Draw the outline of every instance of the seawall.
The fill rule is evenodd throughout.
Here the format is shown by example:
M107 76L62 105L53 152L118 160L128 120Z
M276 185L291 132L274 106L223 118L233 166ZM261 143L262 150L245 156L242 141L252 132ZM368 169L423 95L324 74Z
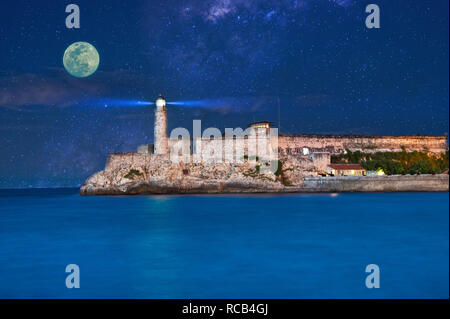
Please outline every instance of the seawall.
M449 175L445 174L439 175L405 175L383 176L356 176L334 177L304 177L303 182L304 191L319 192L449 192Z

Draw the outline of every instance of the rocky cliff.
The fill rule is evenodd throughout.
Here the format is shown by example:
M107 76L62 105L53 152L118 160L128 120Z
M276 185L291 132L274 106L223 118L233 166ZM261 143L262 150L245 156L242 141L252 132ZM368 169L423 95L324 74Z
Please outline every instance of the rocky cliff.
M80 194L85 195L155 194L186 193L247 193L296 191L302 187L303 177L307 175L311 176L315 175L313 162L307 158L287 157L280 159L276 172L263 173L262 165L268 165L257 161L246 160L241 163L222 163L210 164L189 162L185 163L173 163L167 155L156 155L132 153L124 154L110 154L104 170L91 176L81 187Z
M91 176L81 187L80 194L85 195L124 195L147 194L240 193L313 192L355 192L442 191L449 192L449 175L387 176L365 177L361 176L345 177L318 177L316 172L314 162L307 157L298 157L290 156L282 157L277 163L277 172L264 173L262 167L266 163L246 160L239 164L233 163L222 163L210 164L189 162L185 163L173 163L167 155L155 155L134 153L110 154L104 170Z

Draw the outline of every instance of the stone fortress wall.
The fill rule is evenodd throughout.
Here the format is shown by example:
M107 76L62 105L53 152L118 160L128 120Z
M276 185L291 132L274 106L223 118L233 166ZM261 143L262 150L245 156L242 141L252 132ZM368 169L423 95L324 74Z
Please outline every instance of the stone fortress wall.
M213 157L217 162L242 160L244 156L252 156L257 155L260 159L267 160L282 158L289 156L294 156L300 159L309 160L314 163L318 171L324 171L331 160L331 156L344 153L346 149L368 153L381 152L401 152L404 148L407 152L427 150L432 153L437 154L445 153L448 149L447 136L377 136L325 135L282 135L277 138L268 138L264 133L257 136L220 138L202 138L181 140L169 139L169 149L180 153L182 146L184 142L184 153L196 154L197 150L201 150L197 155L204 161ZM152 147L141 147L146 153Z
M404 149L409 152L426 150L435 154L442 154L448 150L447 136L378 136L302 135L282 135L277 138L271 138L265 134L257 134L257 136L218 138L202 138L179 140L170 138L169 143L170 155L178 152L181 156L181 150L184 144L184 154L189 154L183 158L179 156L180 160L186 163L195 161L207 164L219 163L242 162L244 157L252 159L256 157L263 161L269 161L293 157L300 161L306 166L313 165L315 173L326 171L327 166L331 163L331 156L344 153L346 149L370 153L375 152L399 152ZM141 147L145 153L150 153L151 147ZM265 150L259 153L260 148Z
M435 154L445 153L448 149L447 136L372 136L332 135L283 135L279 136L277 141L267 141L267 147L277 148L280 156L289 155L299 156L300 155L309 155L313 153L328 153L332 155L342 154L347 149L354 151L359 151L368 153L381 152L400 152L404 147L407 152L426 150ZM202 138L201 141L203 148L212 149L212 144L219 145L223 145L223 157L233 152L236 153L225 140L214 140ZM234 143L235 148L239 145L244 148L244 152L247 153L248 147L248 139L237 138ZM173 147L179 140L169 139L169 147ZM192 144L198 144L201 142L197 141Z
M288 155L305 154L317 152L327 152L333 155L342 153L347 149L354 151L360 151L369 153L374 152L401 152L403 146L408 152L415 151L422 151L425 149L432 153L445 153L448 148L446 136L371 136L331 135L280 135L278 141L279 153Z
M121 168L126 163L130 168L139 167L144 167L153 163L157 161L158 156L154 155L150 156L150 154L140 153L128 153L113 153L109 155L105 166L105 170L112 171Z

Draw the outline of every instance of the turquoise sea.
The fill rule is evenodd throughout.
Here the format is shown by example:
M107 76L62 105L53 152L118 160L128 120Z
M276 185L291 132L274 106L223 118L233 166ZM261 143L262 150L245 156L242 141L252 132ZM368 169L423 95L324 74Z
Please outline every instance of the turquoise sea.
M76 189L0 190L0 298L449 298L449 193L388 193L267 195L96 197L80 197ZM68 264L77 264L80 269L80 289L67 289L65 283L67 274L64 270ZM366 267L371 263L380 267L380 289L369 289L365 287Z

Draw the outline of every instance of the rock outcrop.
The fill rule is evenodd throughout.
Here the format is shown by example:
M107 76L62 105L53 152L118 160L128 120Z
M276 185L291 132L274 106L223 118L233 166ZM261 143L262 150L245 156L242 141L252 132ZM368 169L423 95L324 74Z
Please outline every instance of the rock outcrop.
M302 187L303 175L315 175L312 161L306 157L302 158L294 157L286 157L276 162L277 168L276 172L265 172L263 166L268 164L258 161L245 160L241 163L217 163L213 164L192 162L184 163L173 163L167 155L157 155L134 153L127 153L123 154L110 154L105 170L92 175L82 186L79 192L83 195L159 194L168 194L175 193L179 194L194 193L247 193L270 192L290 192L295 191Z
M221 163L211 164L190 162L184 163L173 163L167 155L155 155L135 153L111 154L104 170L93 175L83 184L80 190L81 195L124 195L147 194L184 194L207 193L211 194L226 193L268 193L291 192L400 192L410 191L421 192L430 191L449 192L449 175L384 176L368 177L361 176L345 177L323 177L317 176L315 163L307 157L286 156L277 161L276 172L264 172L263 165L269 165L261 161L252 161L246 160L241 163Z

